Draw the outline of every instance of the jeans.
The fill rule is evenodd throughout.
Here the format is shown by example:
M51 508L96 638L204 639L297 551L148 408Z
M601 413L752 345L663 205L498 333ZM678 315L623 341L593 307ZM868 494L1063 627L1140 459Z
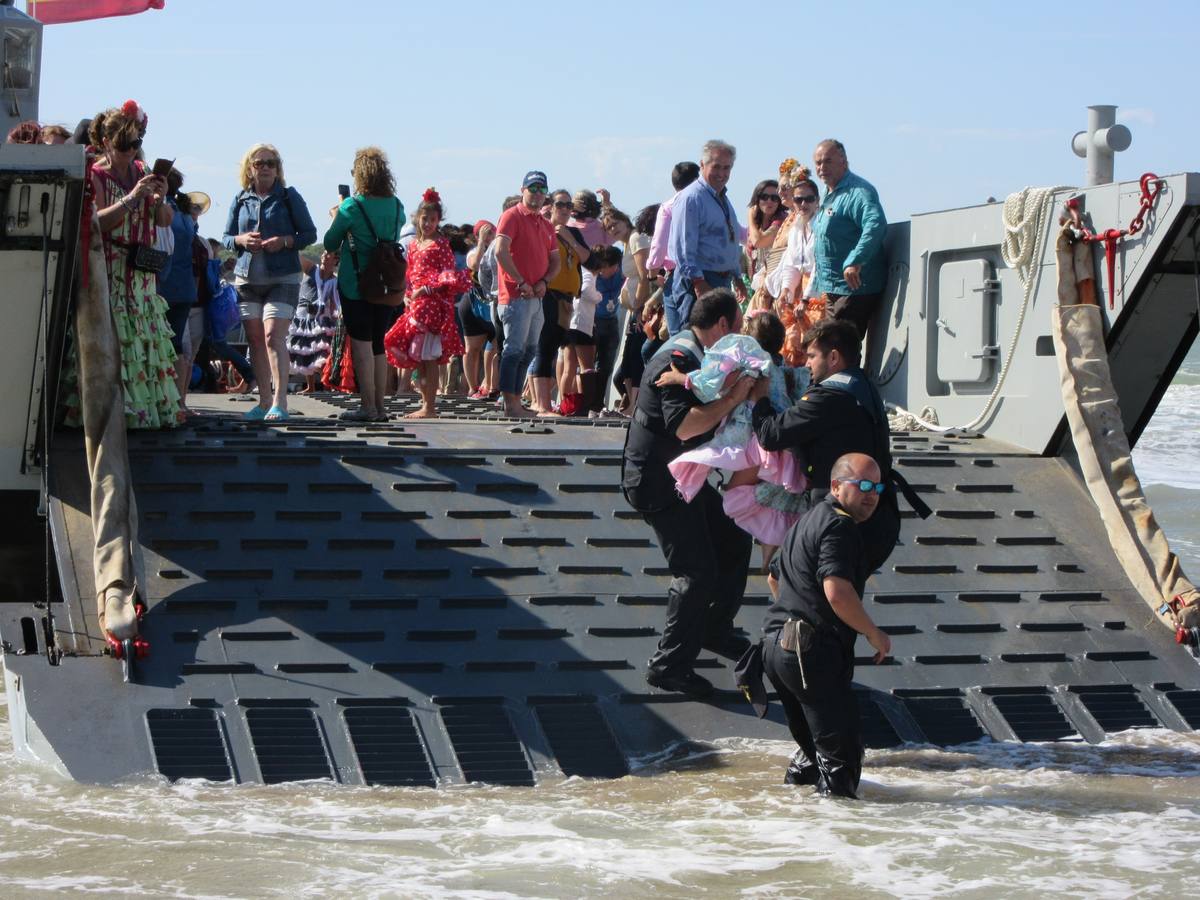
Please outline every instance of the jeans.
M515 298L499 306L499 317L504 329L504 343L499 366L500 390L505 393L520 394L523 386L524 377L534 356L543 323L542 301L537 298Z
M671 281L664 295L664 309L669 334L673 336L687 327L692 307L696 299L695 290L691 280L674 271L671 275ZM731 288L734 273L722 272L704 271L704 280L712 288Z
M604 399L608 392L608 386L614 370L617 350L619 349L621 335L618 317L614 316L595 319L593 333L596 349L596 359L595 366L601 387L600 400L600 408L605 407Z

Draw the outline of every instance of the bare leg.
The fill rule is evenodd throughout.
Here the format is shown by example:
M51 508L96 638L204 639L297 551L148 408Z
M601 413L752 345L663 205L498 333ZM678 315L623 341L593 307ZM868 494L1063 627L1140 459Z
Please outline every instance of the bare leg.
M290 373L290 359L286 347L286 339L290 320L282 318L271 318L264 321L267 353L274 382L272 405L282 410L287 409L287 390Z
M466 351L463 361L464 373L470 393L475 393L480 386L481 382L480 366L483 355L483 349L486 342L486 335L466 336Z
M432 418L437 416L436 405L439 364L435 361L423 361L420 366L421 376L421 386L422 406L417 410L408 414L405 418Z
M759 467L755 466L749 468L736 471L725 484L726 489L736 487L758 484L759 479L758 475Z
M379 404L376 388L375 373L375 359L370 341L363 341L351 339L351 352L358 389L361 401L361 409L369 414L373 412Z
M374 395L374 405L370 409L376 416L385 415L384 400L387 395L386 386L390 373L395 371L388 362L385 354L372 355Z
M533 406L538 415L549 416L557 415L551 409L551 402L553 378L537 376L530 379L533 387Z
M776 545L761 544L762 556L762 571L766 573L771 560L778 549Z
M267 350L263 319L245 319L243 323L251 363L259 395L259 406L265 410L271 407L271 366Z
M484 350L484 370L483 387L490 395L495 389L499 382L499 353L494 349L490 348Z

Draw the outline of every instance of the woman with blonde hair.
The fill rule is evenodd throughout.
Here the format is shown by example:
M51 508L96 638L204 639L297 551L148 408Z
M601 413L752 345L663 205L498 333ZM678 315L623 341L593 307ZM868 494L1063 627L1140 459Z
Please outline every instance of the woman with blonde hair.
M258 142L248 150L241 161L239 173L242 188L232 203L223 238L225 248L237 251L234 282L259 395L259 405L245 414L246 420L275 422L287 420L287 387L290 374L290 360L286 345L287 335L299 298L301 268L299 250L316 240L316 230L304 200L294 188L286 186L280 154L273 145Z
M825 303L810 290L815 269L814 240L811 222L819 207L819 192L806 167L798 166L792 174L792 194L794 221L788 231L785 249L778 264L767 278L765 288L774 299L774 308L786 329L786 339L782 353L788 366L804 365L804 335L815 323L825 316Z
M385 353L384 338L395 319L395 309L386 305L367 303L359 290L359 277L369 261L377 240L395 240L406 220L403 206L395 194L395 182L385 154L380 148L373 146L357 149L352 167L353 193L336 208L333 221L323 238L325 250L339 254L338 287L344 325L350 340L351 357L361 402L359 408L342 413L341 419L360 422L388 420L384 405L387 389L388 363Z

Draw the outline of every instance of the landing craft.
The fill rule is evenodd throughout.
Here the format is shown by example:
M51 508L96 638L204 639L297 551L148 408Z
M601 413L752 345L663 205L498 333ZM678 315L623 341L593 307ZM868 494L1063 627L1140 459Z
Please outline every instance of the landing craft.
M779 706L762 722L733 688L731 662L704 656L698 667L724 690L704 704L648 689L643 669L662 628L668 575L650 530L625 506L617 485L624 426L610 421L507 422L482 402L451 400L437 424L342 425L336 395L295 401L299 414L280 426L245 425L237 397L197 398L211 414L184 429L129 435L150 653L125 680L96 622L91 504L82 435L49 426L74 304L84 169L81 147L0 147L0 275L11 339L1 364L0 477L10 542L1 563L0 631L15 752L85 782L108 782L145 774L253 782L326 779L349 784L534 783L567 775L617 777L676 742L733 736L785 737ZM1170 629L1168 586L1188 587L1163 551L1147 510L1127 503L1137 484L1127 458L1196 335L1200 174L1186 173L1112 184L1110 154L1127 138L1100 106L1076 147L1089 157L1090 186L1020 194L1008 201L920 215L889 230L890 284L869 341L868 369L902 420L930 428L892 432L896 464L935 511L928 520L906 517L899 548L867 585L867 610L897 640L891 665L857 669L869 746L997 740L1097 740L1128 727L1200 728L1200 665ZM1087 251L1096 306L1058 307L1057 219L1073 198L1080 232L1132 231ZM5 93L21 92L22 117L36 117L37 27L2 6L6 71L25 72ZM765 581L752 574L739 625L755 634L768 599ZM1106 360L1112 379L1090 380Z

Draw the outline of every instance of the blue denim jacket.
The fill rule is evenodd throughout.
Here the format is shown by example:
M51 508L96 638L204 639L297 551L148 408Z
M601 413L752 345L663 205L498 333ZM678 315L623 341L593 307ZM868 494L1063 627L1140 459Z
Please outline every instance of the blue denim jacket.
M247 277L252 254L236 245L234 241L237 235L256 230L265 238L277 236L294 236L295 249L263 254L268 272L272 277L300 272L299 249L315 242L317 232L304 200L294 187L284 188L277 180L271 192L261 200L253 190L244 190L237 195L231 207L223 238L223 246L238 253L234 274L238 277Z

